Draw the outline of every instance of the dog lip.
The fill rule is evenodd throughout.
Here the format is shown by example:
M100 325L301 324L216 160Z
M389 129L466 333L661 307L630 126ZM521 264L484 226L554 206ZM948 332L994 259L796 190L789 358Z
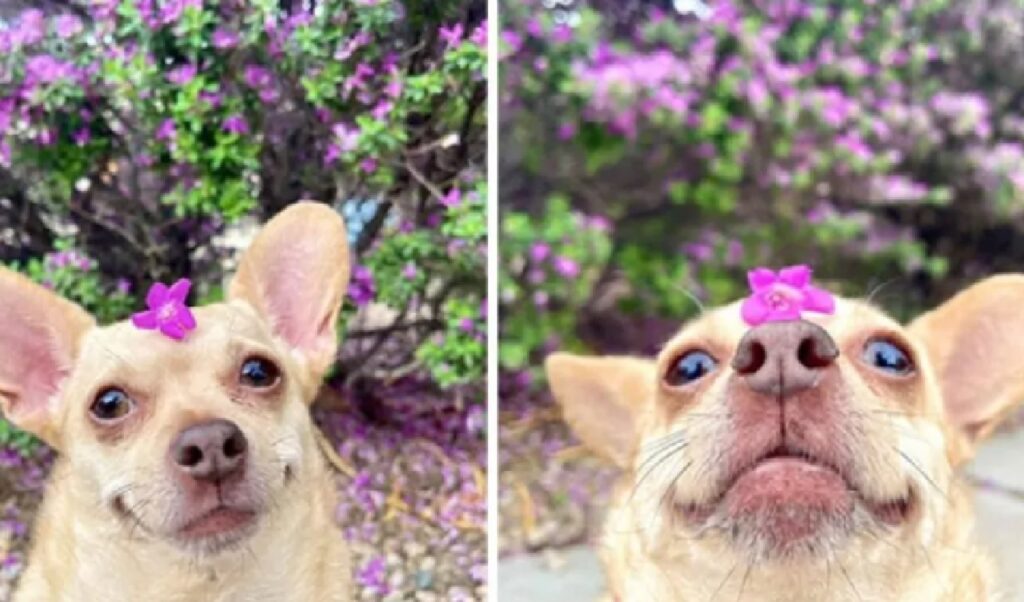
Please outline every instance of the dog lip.
M258 513L255 509L230 505L223 503L190 519L177 530L178 535L187 540L201 539L225 535L242 531L253 523Z
M705 522L725 500L729 493L741 478L767 463L780 460L791 460L833 473L839 477L846 485L847 491L871 513L879 521L890 526L895 526L907 521L915 505L915 496L911 487L904 496L882 500L871 499L858 488L845 470L808 451L783 444L770 449L750 462L740 466L726 475L716 495L705 503L683 502L674 505L678 512L689 522L697 524Z

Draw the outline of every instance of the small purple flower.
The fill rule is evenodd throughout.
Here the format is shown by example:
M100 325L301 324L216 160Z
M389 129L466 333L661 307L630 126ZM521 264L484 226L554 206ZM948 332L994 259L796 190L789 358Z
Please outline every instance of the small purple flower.
M487 20L485 19L475 28L470 36L470 41L483 48L487 48L488 33Z
M519 52L523 45L523 38L517 31L507 30L502 33L501 37L506 49L506 55L509 56L513 55Z
M777 272L761 266L747 273L752 293L741 305L741 316L748 325L755 326L770 321L800 320L802 311L830 314L835 312L835 299L829 292L811 285L812 270L806 265L801 264L784 268Z
M440 201L443 206L450 209L458 207L462 201L462 193L460 189L453 187L446 193Z
M130 294L132 287L130 281L124 278L120 278L116 281L115 290L120 294L126 295Z
M446 49L450 49L460 44L464 35L464 28L461 23L457 23L450 27L443 26L439 28L438 33L439 37L446 43Z
M69 38L79 33L83 30L83 25L81 20L75 15L64 14L57 17L55 21L55 30L58 36L65 39Z
M226 49L235 47L239 41L239 36L237 32L221 27L214 31L212 38L212 43L215 48L220 49Z
M373 173L377 170L378 164L376 160L372 158L367 158L360 162L360 167L364 172L369 173Z
M390 590L387 583L386 564L383 556L377 556L369 561L357 574L356 578L360 585L378 595L386 595Z
M198 71L196 65L192 64L186 64L171 70L167 76L168 81L179 86L184 86L193 80L196 76Z
M255 89L261 89L269 86L272 82L272 76L270 71L263 67L258 65L247 65L244 70L243 76L246 84Z
M580 272L579 264L575 260L562 256L558 256L553 261L555 271L560 275L567 278L574 278L578 276Z
M367 305L375 299L376 293L374 278L372 272L366 266L358 266L353 270L352 279L348 291L348 295L356 305L361 307Z
M75 144L80 147L84 146L90 142L91 138L91 130L87 127L83 127L76 131L72 134L72 138Z
M412 280L416 278L419 272L418 268L414 262L408 262L403 268L401 273L403 277L408 280Z
M462 318L459 323L459 330L465 333L470 334L474 332L476 328L474 320L470 318Z
M132 323L138 328L148 330L158 330L166 336L174 340L182 340L188 332L196 328L196 320L185 302L191 287L190 279L182 278L169 287L162 283L154 283L147 294L146 301L148 310L134 314L131 319Z
M16 45L33 45L39 42L44 38L45 32L45 16L43 12L37 9L30 9L21 13L19 17L19 23L17 27L14 31L14 41Z
M170 118L163 120L155 132L155 138L158 140L172 140L176 139L176 128L174 120Z
M250 130L247 122L244 117L238 114L233 114L225 119L222 125L222 129L226 132L241 135L248 134Z
M538 263L544 261L550 254L551 248L547 243L541 242L537 242L532 245L530 249L530 256L533 261Z

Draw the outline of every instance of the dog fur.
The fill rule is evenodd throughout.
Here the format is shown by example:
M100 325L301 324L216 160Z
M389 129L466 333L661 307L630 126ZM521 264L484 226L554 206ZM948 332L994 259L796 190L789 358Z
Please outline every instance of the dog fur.
M342 602L350 600L350 560L341 532L333 522L334 486L318 447L309 408L337 348L335 325L349 277L348 246L343 220L327 206L306 202L291 206L267 223L244 255L225 302L194 309L197 327L180 343L125 322L99 327L84 310L9 270L0 270L0 397L6 417L59 450L34 529L28 563L14 598L15 602L193 602ZM236 487L217 483L216 503L242 506L254 518L236 530L195 537L182 536L183 528L209 505L209 492L194 495L173 473L168 451L177 435L192 425L216 419L237 423L248 442L242 478ZM98 393L111 386L125 390L134 408L115 423L100 423L88 411ZM249 388L239 381L241 363L254 355L271 361L280 369L280 382L266 389Z
M624 469L609 504L599 550L609 585L609 600L632 602L739 600L746 602L984 602L1002 599L990 559L973 538L971 491L956 472L977 445L1024 397L1024 275L1001 275L982 281L904 327L865 302L838 298L835 315L804 318L826 329L841 353L811 389L788 398L770 399L751 390L729 363L749 326L742 322L738 303L707 311L670 339L656 359L551 355L545 363L550 385L569 425L586 445ZM828 460L846 483L855 507L845 521L824 522L796 549L773 547L764 523L730 520L722 502L730 487L779 437L796 439L811 458ZM866 342L880 338L894 342L910 354L916 369L906 377L883 373L862 359ZM692 383L672 386L664 378L684 352L701 348L719 361L715 370ZM891 523L878 519L886 513L897 518Z

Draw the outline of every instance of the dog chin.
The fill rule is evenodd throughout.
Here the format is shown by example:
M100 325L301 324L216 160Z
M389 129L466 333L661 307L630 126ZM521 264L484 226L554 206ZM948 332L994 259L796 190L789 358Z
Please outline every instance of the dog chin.
M857 492L837 470L796 458L770 458L738 476L715 501L709 504L675 504L674 511L688 528L697 530L701 535L715 533L723 535L736 547L758 559L783 558L829 553L841 547L858 533L876 537L907 522L915 505L912 492L905 497L881 502L871 502Z
M116 497L112 504L115 513L137 534L156 540L162 540L181 550L191 556L209 556L227 554L243 548L246 541L250 539L258 529L263 512L256 504L220 504L210 509L198 513L194 513L176 521L173 525L156 528L150 526L144 518L133 512L122 497Z

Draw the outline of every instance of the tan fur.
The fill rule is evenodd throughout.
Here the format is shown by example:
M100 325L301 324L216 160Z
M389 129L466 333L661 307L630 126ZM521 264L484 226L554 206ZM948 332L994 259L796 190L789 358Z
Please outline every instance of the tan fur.
M317 446L308 409L335 348L334 322L348 278L347 242L341 217L322 205L301 202L272 220L245 256L230 301L194 309L198 327L181 343L125 323L85 329L67 352L76 359L48 405L50 412L45 426L25 422L60 447L59 454L34 531L28 564L14 599L18 602L258 602L262 601L341 602L351 600L349 552L333 516L335 506L333 481ZM234 421L250 442L247 472L261 501L254 530L235 546L212 551L189 548L169 534L171 518L181 511L175 482L168 476L168 449L177 433L192 424L215 417ZM99 388L113 385L123 388L137 401L138 408L118 436L102 436L87 411ZM6 270L0 274L0 301L30 297L46 314L81 311ZM254 353L275 361L283 376L280 386L268 391L245 390L236 380L240 364ZM290 317L275 314L275 285L288 285L306 319L320 322L288 340L281 330ZM18 401L4 395L5 413L18 417ZM0 335L0 358L16 353ZM130 516L113 507L118 495Z
M825 328L842 351L837 363L839 383L826 393L842 401L845 439L835 444L852 447L850 478L861 493L882 500L897 499L910 490L915 501L909 518L900 525L850 534L826 543L826 552L777 558L762 556L715 532L698 532L675 511L675 503L712 501L721 468L717 465L731 427L726 400L733 371L728 362L746 330L736 304L707 312L671 339L655 361L646 362L646 378L637 376L642 361L635 358L585 358L556 353L546 363L553 391L570 425L589 447L616 461L624 470L611 499L599 548L613 601L637 602L733 600L775 602L991 602L1003 599L989 558L974 540L971 492L955 472L984 434L1021 401L1024 384L1024 316L1015 306L1024 298L1024 276L999 276L976 285L905 329L865 303L840 298L835 316L807 317ZM864 342L880 333L902 342L916 358L916 374L902 382L890 382L861 360ZM721 362L715 371L687 388L671 387L660 380L677 357L690 348L704 348ZM659 440L687 430L688 446L672 453L672 460L650 463ZM679 470L689 464L700 470Z

